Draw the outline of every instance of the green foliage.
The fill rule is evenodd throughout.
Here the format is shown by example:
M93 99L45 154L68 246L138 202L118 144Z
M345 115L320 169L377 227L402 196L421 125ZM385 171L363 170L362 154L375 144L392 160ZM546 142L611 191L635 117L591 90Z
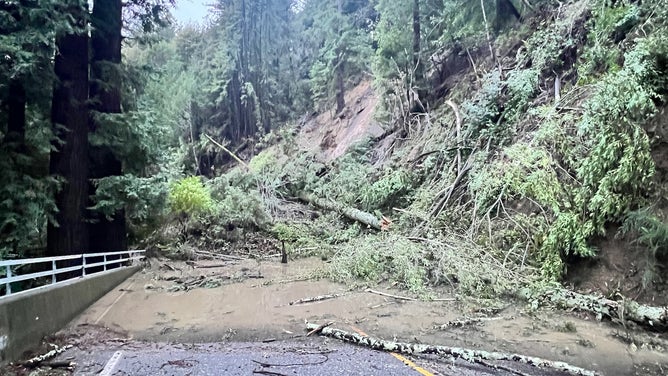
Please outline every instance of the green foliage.
M213 198L216 202L215 209L215 222L219 224L226 225L230 224L235 226L250 229L262 229L267 227L271 222L271 218L268 213L262 198L256 186L252 188L243 182L235 184L230 184L230 180L223 178L218 178L210 181L209 185L211 188ZM249 180L254 179L250 176Z
M416 178L411 172L404 169L388 169L382 177L368 186L363 186L360 192L363 210L371 211L386 208L397 207L401 207L407 204L407 198L414 188Z
M555 163L548 152L540 147L536 147L526 143L518 142L504 149L501 156L489 164L481 164L473 171L469 186L478 206L484 212L493 208L501 202L517 196L523 198L527 197L546 207L551 208L554 212L558 212L560 207L566 198L564 190L559 181L555 168Z
M497 128L496 122L500 114L499 106L503 87L501 79L497 71L488 74L483 78L481 88L477 91L472 99L465 101L462 105L464 112L464 118L468 126L466 138L475 139L481 136L485 138L492 137L501 132L495 131Z
M373 170L368 164L368 160L364 153L368 146L360 144L357 149L350 152L335 161L332 169L324 176L318 180L313 180L310 184L305 187L305 190L312 192L318 197L331 199L344 205L356 207L363 201L360 195L371 183L369 178L372 174Z
M386 282L395 283L411 291L424 294L428 285L448 284L459 292L480 297L491 297L514 289L523 284L529 282L527 278L521 275L509 265L503 268L498 267L497 255L490 249L486 249L471 243L461 237L451 234L444 234L434 239L424 239L419 242L409 240L401 235L389 233L359 237L338 247L332 258L328 275L335 280L348 283L356 279L374 283Z
M317 56L310 70L310 77L311 89L314 101L319 109L325 104L331 104L336 92L341 89L337 87L337 75L342 75L345 82L360 75L366 68L366 63L371 54L368 32L364 28L356 27L351 16L345 13L343 8L340 13L334 0L325 0L327 1L312 2L314 9L307 9L318 21L313 23L311 28L307 30L318 42L321 46L315 55Z
M356 279L376 283L388 278L402 287L414 292L424 292L427 281L424 254L424 250L417 244L400 237L365 236L354 240L341 246L333 258L331 265L330 276L337 281L348 282Z
M638 242L646 246L655 255L664 256L668 255L668 224L666 224L665 219L661 219L657 213L651 208L644 208L638 210L632 211L628 213L623 223L622 232L625 234L631 234L635 235Z
M584 148L588 150L577 166L577 175L583 186L577 197L578 204L584 206L599 233L607 221L619 221L632 209L642 203L642 198L651 184L655 169L654 162L651 155L648 136L642 127L656 111L655 100L659 99L658 89L652 85L659 73L655 66L655 58L657 51L665 51L668 44L668 38L661 36L657 39L641 39L634 49L625 54L625 66L618 72L606 76L597 86L598 91L587 103L586 111L579 125L580 131L585 138Z
M635 242L645 247L647 251L647 259L642 281L644 289L646 288L653 282L660 278L657 272L657 259L668 257L668 224L654 208L649 207L629 212L624 221L621 229L621 233L632 236Z
M581 84L589 81L597 76L606 72L615 72L621 68L622 52L613 45L623 40L628 32L640 21L640 6L629 1L617 1L614 6L608 6L600 0L597 6L592 7L592 16L588 23L588 29L587 44L578 68Z
M95 196L91 198L96 204L91 208L110 217L120 209L125 209L126 217L132 225L148 225L152 227L161 224L167 207L165 206L170 192L167 176L161 175L156 175L144 178L129 174L121 175L95 180L96 187Z
M249 164L249 167L253 173L262 173L266 169L271 167L276 161L276 157L273 151L269 150L263 150L257 155L252 158Z
M53 197L60 182L55 178L42 176L38 172L38 162L33 158L17 152L3 144L0 148L0 154L4 156L0 160L0 178L3 183L0 187L0 259L5 259L9 256L16 257L24 256L29 250L44 246L46 238L46 228L47 220L54 221L54 215L57 211Z
M204 185L199 177L194 176L187 177L173 183L169 190L168 199L170 210L174 213L181 214L185 214L189 216L210 212L213 210L214 204L211 194L208 188Z

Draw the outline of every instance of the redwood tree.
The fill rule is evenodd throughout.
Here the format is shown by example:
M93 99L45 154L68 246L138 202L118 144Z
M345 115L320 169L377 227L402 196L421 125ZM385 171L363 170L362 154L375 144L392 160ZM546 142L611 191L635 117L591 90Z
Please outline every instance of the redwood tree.
M120 72L121 54L122 4L120 0L95 0L93 8L91 24L92 28L91 37L92 56L91 65L91 80L90 91L91 105L90 128L93 133L100 131L102 127L113 126L103 120L107 117L122 113L121 102L121 76ZM93 211L90 214L90 248L96 252L127 250L126 222L124 210L119 210L109 218L101 213ZM103 144L90 147L90 179L96 179L122 175L122 163L109 146ZM91 184L91 194L94 194L95 186Z
M86 1L80 1L68 8L69 14L76 22L76 29L67 34L58 35L56 41L57 49L54 68L57 79L53 93L51 118L55 135L59 139L54 143L50 158L50 173L64 178L62 186L56 196L56 204L59 210L55 217L57 224L49 223L47 231L47 255L54 256L84 252L89 249L88 227L85 218L85 214L88 201L88 114L87 107L89 80L88 81L89 40L86 26L87 22Z

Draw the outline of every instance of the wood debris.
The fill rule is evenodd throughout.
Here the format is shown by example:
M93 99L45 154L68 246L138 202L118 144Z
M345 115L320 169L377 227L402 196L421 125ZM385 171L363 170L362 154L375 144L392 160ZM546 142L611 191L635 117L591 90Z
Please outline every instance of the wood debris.
M53 358L62 353L73 347L73 345L68 345L61 347L52 344L53 350L41 355L32 358L22 363L25 367L32 368L39 366L41 363Z
M341 330L311 323L307 323L306 330L310 332L316 331L321 335L330 337L376 350L411 355L421 354L446 355L456 359L460 359L479 364L490 366L486 361L512 361L522 363L539 368L547 368L578 376L594 376L598 375L595 371L589 370L558 361L552 361L541 358L509 353L491 352L462 348L435 345L408 343L386 341Z
M334 299L345 295L343 294L326 294L326 295L304 298L293 301L290 302L289 305L294 305L310 303L333 299Z
M457 320L450 321L444 324L434 326L434 329L443 330L479 324L485 322L500 320L504 319L504 317L475 317L473 318L465 318Z
M367 289L364 291L371 293L387 297L390 297L396 299L408 301L417 301L417 299L412 298L408 297L400 296L382 292L371 289Z
M597 315L597 319L609 319L613 321L618 320L622 322L631 321L643 326L658 330L664 331L668 329L668 307L658 307L643 305L623 297L618 301L595 295L587 295L561 288L556 288L543 291L528 299L535 305L541 305L550 304L565 308L589 312Z

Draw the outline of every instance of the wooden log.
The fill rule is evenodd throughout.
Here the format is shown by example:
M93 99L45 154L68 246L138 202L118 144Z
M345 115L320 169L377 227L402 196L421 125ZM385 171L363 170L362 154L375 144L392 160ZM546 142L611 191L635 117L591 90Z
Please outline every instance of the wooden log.
M465 318L457 320L450 321L444 324L434 326L434 329L442 330L446 330L451 328L455 328L479 324L479 323L492 321L505 319L502 317L480 317L476 318Z
M231 265L233 265L237 264L232 262L230 263L219 264L205 265L195 263L193 267L196 269L201 269L220 268L227 267Z
M481 364L487 366L491 366L485 361L512 361L522 363L539 368L547 368L578 376L597 376L596 372L568 364L564 362L547 360L541 358L509 353L491 352L462 348L434 345L407 343L386 341L329 327L324 327L319 330L319 334L376 350L411 355L423 354L440 355L447 355L453 358ZM306 330L310 332L319 329L320 325L307 323Z
M627 321L631 321L640 325L658 330L668 330L668 307L659 307L643 305L632 300L624 299L620 301L612 300L601 296L581 294L573 291L561 288L552 288L543 291L533 296L531 293L521 293L524 297L528 297L533 304L543 305L550 304L563 308L572 309L588 312L595 314L599 320L604 319Z
M77 362L65 361L55 361L51 362L48 362L42 363L42 366L47 367L54 369L58 368L62 368L66 369L70 371L73 371L76 366Z
M202 256L209 257L216 259L228 260L235 261L240 261L245 260L247 259L242 257L236 256L223 254L213 253L204 251L197 250L195 253Z
M326 295L304 298L293 301L290 302L289 305L293 305L310 303L333 299L343 296L345 294L326 294Z
M310 336L313 334L320 334L324 328L326 328L334 324L334 322L329 322L324 324L318 325L314 325L308 332L306 336Z
M250 167L233 152L231 151L208 135L204 134L205 137L215 145L217 146L227 153L235 160L244 167L246 171L250 171Z
M73 347L72 345L68 345L61 347L55 345L51 345L55 348L54 349L46 353L32 358L24 362L23 365L26 367L33 368L38 366L45 361L53 358L69 349Z
M400 300L411 301L417 301L417 299L412 298L408 297L400 296L382 292L370 289L366 289L365 291L371 293L379 295L396 299Z
M325 210L335 211L349 219L359 222L377 230L381 230L382 226L382 221L370 213L359 210L355 208L346 207L334 201L323 199L302 192L298 197L300 200Z

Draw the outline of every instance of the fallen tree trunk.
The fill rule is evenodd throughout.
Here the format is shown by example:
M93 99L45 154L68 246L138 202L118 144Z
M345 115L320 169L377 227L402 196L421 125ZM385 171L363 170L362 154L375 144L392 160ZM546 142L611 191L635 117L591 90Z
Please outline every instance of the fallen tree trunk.
M505 319L504 317L478 317L476 318L466 318L458 320L453 320L441 325L435 325L433 329L443 330L447 330L451 328L458 328L466 326L479 324L485 322L500 320Z
M536 304L543 305L547 303L563 308L579 310L596 314L599 320L604 319L627 321L631 321L646 327L662 330L668 329L668 307L658 307L643 305L631 300L627 300L617 301L598 296L581 294L576 292L561 288L555 288L543 291L533 296L529 294L529 299Z
M345 294L326 294L326 295L304 298L289 302L289 305L294 305L310 303L323 301L325 300L334 299L342 296Z
M61 347L56 345L52 345L54 349L46 353L32 358L24 362L23 365L26 367L33 368L38 366L47 360L51 359L73 347L73 345L68 345Z
M539 368L548 368L554 370L565 372L571 375L586 376L594 376L598 374L593 371L574 366L564 362L552 361L540 358L527 356L516 354L509 354L497 352L490 352L461 348L433 345L419 344L385 341L378 339L327 327L322 327L316 324L307 323L307 331L316 333L358 345L368 347L375 350L412 355L421 354L446 355L475 363L490 366L486 361L513 361L522 363Z
M335 211L348 218L366 225L377 230L381 230L382 221L374 216L373 214L359 210L355 208L346 207L336 202L330 200L322 199L306 193L301 193L298 198L303 201L310 204L325 210Z

